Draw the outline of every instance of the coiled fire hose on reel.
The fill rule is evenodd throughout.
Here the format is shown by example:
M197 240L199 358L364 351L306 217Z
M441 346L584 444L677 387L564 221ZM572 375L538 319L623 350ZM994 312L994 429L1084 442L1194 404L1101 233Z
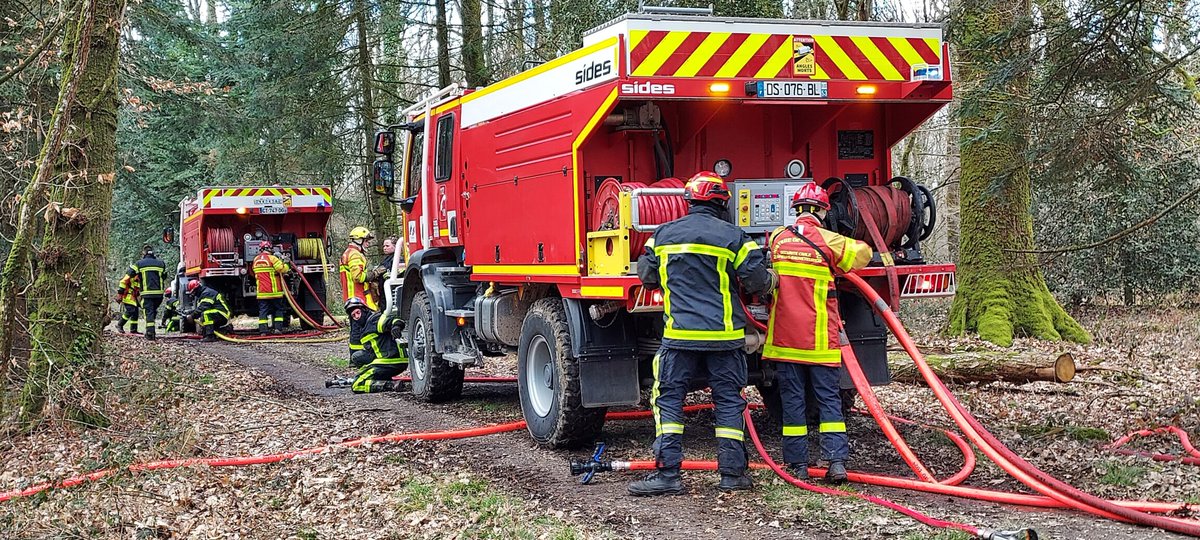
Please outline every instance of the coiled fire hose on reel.
M648 185L640 182L628 182L622 183L613 178L608 178L601 183L597 190L591 214L592 220L590 231L614 230L619 226L620 193L646 188L666 188L681 189L685 184L677 178L666 178ZM687 214L688 206L686 200L676 196L640 196L638 200L639 217L642 224L664 224ZM642 254L645 244L653 233L647 232L630 231L630 260L635 260Z

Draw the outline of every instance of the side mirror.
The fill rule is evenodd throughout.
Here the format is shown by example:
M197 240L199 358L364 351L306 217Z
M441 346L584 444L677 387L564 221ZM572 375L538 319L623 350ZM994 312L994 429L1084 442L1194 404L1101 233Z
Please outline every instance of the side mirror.
M376 194L388 197L392 196L394 192L394 164L388 159L374 161L372 168L372 173L373 187Z
M391 131L382 131L375 134L375 144L374 151L378 154L388 156L392 155L395 149L396 139L395 133Z
M170 227L165 227L162 232L162 242L168 245L172 244L174 240L174 230Z
M411 213L415 205L416 200L416 196L412 196L399 201L400 208L406 213Z

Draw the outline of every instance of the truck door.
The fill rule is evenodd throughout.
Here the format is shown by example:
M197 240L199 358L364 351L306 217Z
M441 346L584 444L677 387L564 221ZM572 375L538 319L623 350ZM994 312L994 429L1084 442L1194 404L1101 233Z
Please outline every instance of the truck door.
M432 219L430 230L431 245L441 247L459 245L460 239L462 191L462 180L457 168L459 149L455 143L457 128L457 114L450 112L438 117L435 130L436 142L433 159L433 190L429 206Z
M403 214L402 230L404 235L404 244L407 250L405 260L408 254L423 248L423 239L420 225L422 214L422 203L419 199L422 184L425 177L423 167L423 146L426 140L423 132L414 134L410 131L405 131L404 150L402 157L401 178L401 197L412 202L411 209Z

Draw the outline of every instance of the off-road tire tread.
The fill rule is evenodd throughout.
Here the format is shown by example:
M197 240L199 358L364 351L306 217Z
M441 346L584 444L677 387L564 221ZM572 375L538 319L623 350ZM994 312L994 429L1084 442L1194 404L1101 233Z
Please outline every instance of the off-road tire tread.
M553 331L553 343L560 357L555 363L559 382L566 379L567 383L559 397L557 422L550 438L544 441L535 439L541 445L556 449L577 448L590 443L598 436L604 424L607 408L586 408L582 406L579 360L570 356L570 333L565 311L560 298L548 297L537 301L530 308L526 316L526 320L534 316L539 316L548 322Z
M411 383L411 391L414 396L423 401L431 403L436 403L458 399L461 395L463 387L464 371L456 366L444 360L440 354L434 352L433 343L432 309L426 293L422 290L414 296L412 302L413 308L412 312L413 316L422 317L426 330L430 335L426 337L426 345L428 349L425 355L427 362L425 369L428 380L424 392L418 393L418 386L415 382ZM416 376L411 364L414 360L410 357L409 375ZM409 343L414 343L410 332ZM410 324L410 328L416 327Z

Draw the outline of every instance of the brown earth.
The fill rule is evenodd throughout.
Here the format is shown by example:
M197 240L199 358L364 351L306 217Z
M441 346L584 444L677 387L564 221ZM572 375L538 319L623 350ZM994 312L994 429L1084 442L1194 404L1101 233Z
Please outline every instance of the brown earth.
M755 492L729 495L716 491L714 473L689 473L687 496L638 500L624 494L633 474L610 473L583 487L568 474L567 459L591 453L542 450L523 431L458 441L379 444L274 464L235 468L193 468L129 475L0 505L0 538L96 537L115 538L487 538L492 537L581 538L954 538L867 503L807 495L760 471ZM1 443L0 490L100 467L166 457L235 455L284 451L374 434L463 428L520 419L519 402L514 384L469 384L461 401L428 405L401 393L355 396L346 389L325 389L324 380L350 372L334 364L346 353L343 344L204 344L182 341L148 344L135 338L113 337L116 354L152 405L119 414L111 430L55 429ZM1098 338L1096 346L1070 347L1081 365L1122 370L1084 373L1081 384L975 385L954 388L962 400L1012 448L1038 466L1085 489L1111 497L1198 501L1200 473L1195 467L1114 456L1097 448L1096 442L1140 427L1172 421L1197 434L1200 362L1193 346L1200 331L1193 313L1166 311L1152 323L1135 313L1082 314ZM855 485L935 516L1000 529L1034 526L1044 538L1166 539L1180 536L1063 511L1035 510ZM853 469L904 475L906 470L869 419L851 420ZM648 459L654 429L648 421L608 422L603 435L612 459ZM925 390L895 384L879 390L884 406L900 415L941 425L946 420ZM936 472L947 475L961 466L961 456L939 436L917 428L903 428L911 443ZM686 449L693 458L712 458L711 414L700 413L689 421ZM967 484L1012 489L1021 487L983 462ZM975 342L924 337L922 346L946 349L987 346ZM513 375L511 357L470 374ZM1177 445L1163 439L1136 447L1178 453ZM1023 342L1019 347L1057 352L1061 345ZM768 448L778 448L778 437L767 437Z

